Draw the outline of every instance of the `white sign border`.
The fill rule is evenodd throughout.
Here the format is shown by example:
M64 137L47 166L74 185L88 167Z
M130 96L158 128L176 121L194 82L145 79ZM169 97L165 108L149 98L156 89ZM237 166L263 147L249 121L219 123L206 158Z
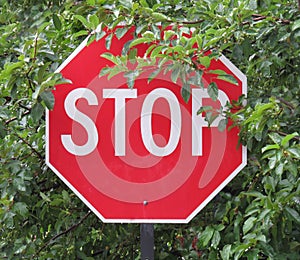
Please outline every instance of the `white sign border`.
M49 167L76 195L102 222L107 223L163 223L186 224L190 222L212 199L235 177L247 164L247 149L244 145L242 148L242 162L205 200L185 219L106 219L66 178L50 163L49 152L49 111L47 108L46 110L46 159L45 157L46 163ZM245 75L228 59L224 55L220 55L219 59L242 83L242 93L247 96L247 79ZM88 36L56 70L58 73L70 63L87 45L88 40L90 36Z

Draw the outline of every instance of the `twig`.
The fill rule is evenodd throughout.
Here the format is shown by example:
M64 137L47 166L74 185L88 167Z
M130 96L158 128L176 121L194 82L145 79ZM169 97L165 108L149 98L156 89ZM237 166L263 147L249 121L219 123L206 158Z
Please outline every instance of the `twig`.
M295 108L293 104L280 97L277 97L278 100L284 104L291 110L293 111Z
M37 54L37 47L38 37L38 33L36 33L34 43L34 53L32 59L32 64L29 68L26 73L26 76L29 77L29 75L33 68L36 60Z
M90 211L82 217L79 221L79 222L73 225L64 231L54 236L46 243L39 249L33 257L33 258L37 257L42 250L46 248L49 244L57 239L62 236L70 232L76 228L83 223L84 220L88 218L89 214L90 216L92 212Z
M38 156L40 160L44 161L44 157L28 142L23 138L20 136L15 132L14 134L28 146L29 146L33 153L34 153Z
M25 76L27 79L29 86L32 91L34 91L31 81L30 77L29 76L30 72L33 70L35 62L36 62L37 52L38 35L38 34L37 32L35 37L34 44L34 53L32 59L32 63L31 65L25 74Z
M288 134L284 132L280 131L272 130L274 131L270 130L272 131L270 132L274 132L284 136L287 136ZM300 137L299 136L295 136L291 139L294 139L298 141L300 141Z
M268 18L272 18L279 22L283 24L290 24L290 20L286 19L284 19L276 17L269 17L264 15L256 14L252 14L252 21L260 21ZM242 23L243 25L250 24L250 21L246 21Z
M14 117L10 119L5 122L5 125L7 125L14 121L18 119L18 117ZM27 115L30 114L30 111L26 111L23 115L22 113L22 117L21 115L22 118Z
M205 21L204 19L198 19L200 20L190 21L179 21L167 20L167 22L171 23L184 24L188 25L197 24L201 23Z

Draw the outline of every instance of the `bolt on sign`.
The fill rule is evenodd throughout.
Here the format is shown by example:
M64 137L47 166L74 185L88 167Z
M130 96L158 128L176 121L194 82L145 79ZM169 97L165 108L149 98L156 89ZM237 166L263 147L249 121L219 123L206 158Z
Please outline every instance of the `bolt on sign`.
M64 77L71 80L70 84L57 85L53 91L55 102L54 109L46 112L46 161L48 165L69 188L104 222L159 223L188 223L246 164L246 147L237 147L239 130L235 127L230 130L219 131L217 126L223 118L219 116L208 126L204 113L198 113L201 106L209 106L219 109L246 92L246 76L240 71L224 56L210 62L210 71L223 71L235 78L237 84L219 79L214 79L219 88L216 100L211 100L207 87L212 80L212 75L203 74L202 79L204 87L191 86L189 102L184 101L181 95L181 83L171 80L171 73L158 73L156 77L149 82L148 78L153 71L147 70L135 79L133 88L128 88L126 78L120 73L109 79L105 76L99 76L99 72L106 66L113 66L112 62L104 58L102 54L107 52L104 38L87 45L86 39L58 69ZM114 35L109 52L114 55L121 55L123 45L133 38L130 31L119 40ZM137 45L138 54L142 57L146 49L145 45Z

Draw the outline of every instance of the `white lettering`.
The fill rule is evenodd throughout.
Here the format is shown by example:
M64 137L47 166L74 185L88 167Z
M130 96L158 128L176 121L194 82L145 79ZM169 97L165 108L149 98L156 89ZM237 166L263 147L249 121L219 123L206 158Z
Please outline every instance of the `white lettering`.
M97 129L93 121L86 115L78 110L77 111L76 104L77 100L83 98L87 100L89 105L98 105L97 97L93 91L89 89L83 88L79 88L72 91L68 94L64 103L64 107L66 112L69 117L83 126L87 132L88 136L87 142L83 145L76 145L73 141L71 135L61 135L61 140L63 145L67 151L75 155L83 156L88 154L92 152L96 147L98 143L98 134Z
M136 98L137 96L137 90L135 89L103 89L103 98L111 98L115 99L115 155L118 156L125 156L126 149L125 144L125 135L126 131L125 124L125 114L126 116L125 107L125 99L128 98Z
M202 128L204 127L208 127L208 123L206 122L204 117L201 115L197 115L197 112L200 107L202 107L202 99L209 98L210 98L208 94L207 89L192 89L192 156L201 156L203 155L202 140ZM218 99L220 102L222 107L225 107L227 101L229 101L228 96L222 90L218 90ZM217 127L219 122L222 118L219 115L213 122L210 127Z
M177 148L181 133L182 122L180 105L176 96L173 92L165 88L158 88L151 91L145 98L142 107L140 122L142 140L147 150L154 155L163 157L171 154ZM90 154L97 147L98 141L98 132L95 124L92 119L80 111L76 107L76 102L81 98L86 99L89 105L93 106L98 104L97 96L92 90L84 88L79 88L72 91L68 94L64 103L64 107L67 115L72 119L80 124L86 131L88 137L86 143L82 145L78 145L73 142L71 134L61 135L61 140L63 145L67 151L75 155L82 156ZM115 99L115 134L114 138L115 152L116 156L126 156L126 99L131 98L137 98L137 89L103 89L103 98L110 98ZM192 89L192 113L191 117L192 129L192 156L203 156L203 151L202 132L204 127L208 127L208 124L202 115L197 115L197 111L203 104L203 99L210 99L207 89ZM154 103L161 98L165 99L168 103L170 110L170 119L171 123L169 139L166 145L162 146L157 145L153 137L152 126L152 116ZM229 99L224 91L219 90L218 99L222 107L225 107L226 103ZM212 122L211 127L217 127L222 118L220 115Z
M159 88L150 92L146 97L143 104L141 114L141 133L143 142L147 150L154 155L159 156L166 156L172 153L176 148L179 141L181 130L181 113L179 103L174 93L167 89L163 88ZM169 140L167 144L163 147L157 146L153 138L152 129L152 111L155 101L160 98L163 98L167 100L170 108L170 114L171 126Z

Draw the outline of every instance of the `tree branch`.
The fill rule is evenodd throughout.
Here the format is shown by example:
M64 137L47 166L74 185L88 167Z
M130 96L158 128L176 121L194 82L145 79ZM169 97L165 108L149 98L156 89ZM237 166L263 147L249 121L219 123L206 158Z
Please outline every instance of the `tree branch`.
M184 24L189 25L197 24L201 23L205 21L204 19L198 19L200 20L190 21L177 21L167 20L167 22L172 23Z
M29 147L32 151L34 153L38 156L40 160L44 161L44 157L28 142L22 137L20 136L15 132L14 134L23 142L28 146L29 146Z
M279 18L277 17L273 17L257 14L252 14L252 21L260 21L268 18L272 18L279 22L283 24L290 24L290 20L286 19ZM250 24L250 21L246 21L242 23L243 25ZM300 0L299 1L300 3Z
M7 125L14 121L18 119L18 117L14 117L10 119L5 122L5 125ZM22 113L21 119L22 118L27 115L30 114L30 111L26 111L23 115Z
M30 75L29 75L33 69L36 62L37 52L38 37L38 33L37 32L35 37L34 44L34 53L32 59L32 63L31 65L25 74L25 76L28 82L28 84L31 90L34 91L30 77Z
M38 256L41 251L45 249L48 245L60 237L70 232L76 228L83 223L84 220L88 218L89 214L90 216L92 212L90 211L82 217L79 221L79 222L69 227L69 228L62 232L54 236L39 249L33 257L34 258Z
M36 61L37 53L37 49L38 37L38 33L36 33L34 43L33 49L34 47L34 53L32 59L32 64L29 68L26 73L26 77L29 77L29 75L33 68Z
M283 136L287 136L289 134L281 131L275 130L270 130L270 132L278 133L279 134ZM299 136L295 136L291 139L293 139L299 142L300 141L300 137Z
M294 111L295 108L293 104L280 97L276 97L279 101L286 105L290 110Z

